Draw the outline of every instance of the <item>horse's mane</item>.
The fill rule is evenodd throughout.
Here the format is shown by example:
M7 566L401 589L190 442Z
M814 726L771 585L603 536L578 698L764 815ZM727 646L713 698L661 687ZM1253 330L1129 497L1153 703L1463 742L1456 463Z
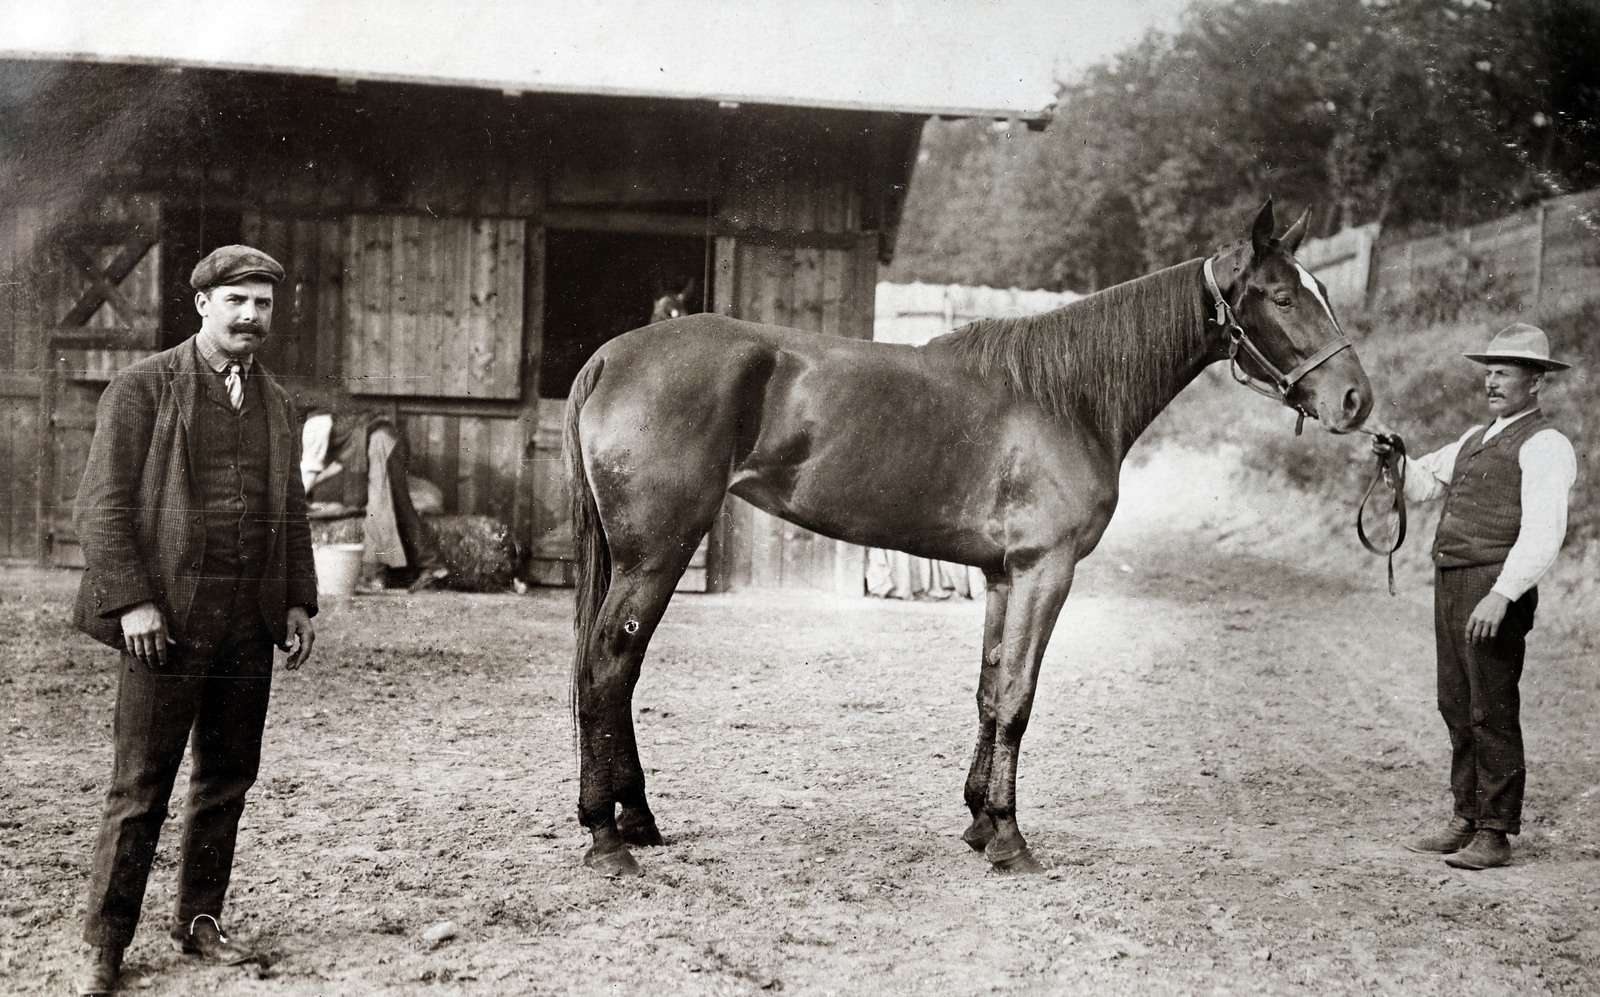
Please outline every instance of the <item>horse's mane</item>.
M1201 261L1193 260L1106 289L1049 312L1021 318L979 320L933 341L952 350L983 376L997 376L1056 417L1077 414L1110 441L1129 442L1183 386L1184 359L1193 356L1205 337L1206 312L1201 297L1195 293Z

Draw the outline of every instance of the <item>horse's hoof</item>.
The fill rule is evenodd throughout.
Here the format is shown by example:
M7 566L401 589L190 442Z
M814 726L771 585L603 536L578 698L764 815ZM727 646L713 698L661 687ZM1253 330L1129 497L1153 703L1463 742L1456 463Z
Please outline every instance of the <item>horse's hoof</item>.
M619 823L619 835L626 844L643 847L659 847L666 844L654 821L633 826Z
M974 851L983 852L996 833L996 828L991 818L986 814L977 815L962 835L962 840L968 844Z
M608 878L640 877L644 872L625 847L600 853L592 846L586 853L583 860L583 864Z
M986 849L986 857L996 871L1008 875L1039 875L1046 871L1042 864L1035 859L1027 847L1023 846L1003 852L993 852Z

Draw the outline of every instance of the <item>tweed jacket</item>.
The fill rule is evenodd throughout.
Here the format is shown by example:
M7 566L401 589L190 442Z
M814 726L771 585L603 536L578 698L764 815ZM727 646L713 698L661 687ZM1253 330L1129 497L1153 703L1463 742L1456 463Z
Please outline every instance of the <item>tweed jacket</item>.
M192 339L128 367L114 379L100 400L88 462L76 501L75 524L86 565L74 609L74 625L112 647L122 647L121 612L148 600L164 611L170 636L181 644L204 558L205 534L190 433L201 391L200 377L212 375ZM316 615L316 579L299 464L300 437L293 403L274 377L257 360L249 376L260 377L261 397L267 411L270 549L259 588L259 603L266 626L280 647L287 641L285 611L296 604Z

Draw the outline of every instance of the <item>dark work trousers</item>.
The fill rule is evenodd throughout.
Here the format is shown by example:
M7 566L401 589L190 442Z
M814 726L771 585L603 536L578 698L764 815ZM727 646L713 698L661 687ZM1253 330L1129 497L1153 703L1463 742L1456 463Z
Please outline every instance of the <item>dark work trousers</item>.
M1509 607L1495 640L1475 644L1465 636L1468 619L1480 600L1488 594L1503 567L1502 563L1436 570L1435 613L1438 706L1449 731L1452 746L1451 779L1455 815L1473 821L1476 826L1518 835L1525 782L1525 769L1518 685L1523 668L1526 636L1533 626L1538 590L1531 589Z
M213 575L209 564L190 613L185 643L169 647L166 667L145 664L124 651L114 721L115 758L111 785L93 856L84 937L90 945L127 947L134 935L159 834L187 742L192 752L190 785L182 836L173 931L186 930L198 914L219 919L230 878L237 830L247 792L256 779L270 690L273 645L258 608L255 584Z

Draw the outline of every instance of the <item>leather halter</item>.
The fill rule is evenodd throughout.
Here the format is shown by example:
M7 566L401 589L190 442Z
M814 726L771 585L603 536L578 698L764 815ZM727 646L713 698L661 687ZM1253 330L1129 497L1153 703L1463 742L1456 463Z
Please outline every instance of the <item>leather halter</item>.
M1353 346L1348 337L1341 335L1326 344L1286 373L1273 364L1253 342L1237 319L1233 308L1221 290L1214 274L1214 256L1204 260L1203 271L1207 286L1214 301L1216 324L1226 330L1229 336L1229 370L1236 381L1266 396L1277 398L1281 403L1297 412L1296 436L1300 434L1305 416L1314 414L1288 401L1288 396L1301 378L1336 354ZM1239 367L1237 357L1241 349L1267 374L1266 380L1252 376Z

